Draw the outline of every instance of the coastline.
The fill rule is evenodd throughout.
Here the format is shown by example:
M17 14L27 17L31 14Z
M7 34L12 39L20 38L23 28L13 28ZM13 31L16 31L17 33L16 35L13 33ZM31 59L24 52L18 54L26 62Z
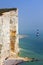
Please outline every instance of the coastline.
M12 56L10 56L10 57L5 60L4 59L3 65L16 65L20 64L24 62L29 62L40 61L38 59L25 57L19 57L19 56L15 58Z

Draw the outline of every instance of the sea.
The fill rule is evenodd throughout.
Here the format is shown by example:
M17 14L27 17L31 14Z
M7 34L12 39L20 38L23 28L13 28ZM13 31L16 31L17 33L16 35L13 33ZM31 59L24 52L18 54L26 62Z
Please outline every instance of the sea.
M35 35L37 34L28 34L27 37L26 37L19 39L19 42L20 52L19 56L23 57L34 58L41 60L40 61L28 62L24 62L18 65L43 65L43 34L41 34L38 36Z

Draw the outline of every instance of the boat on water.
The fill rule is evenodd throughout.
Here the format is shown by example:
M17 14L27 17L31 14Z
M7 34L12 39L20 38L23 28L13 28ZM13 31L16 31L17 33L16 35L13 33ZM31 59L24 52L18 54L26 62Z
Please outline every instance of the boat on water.
M37 38L39 35L39 29L37 29L36 36Z

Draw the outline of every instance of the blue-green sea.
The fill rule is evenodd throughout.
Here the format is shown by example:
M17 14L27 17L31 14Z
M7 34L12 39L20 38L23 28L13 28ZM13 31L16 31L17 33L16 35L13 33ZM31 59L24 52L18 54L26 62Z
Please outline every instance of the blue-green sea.
M23 57L36 58L40 60L41 61L28 62L24 62L18 65L43 65L43 35L42 34L37 37L35 34L28 34L30 35L26 35L28 36L20 39L19 40L20 52L19 56L20 55L22 57Z

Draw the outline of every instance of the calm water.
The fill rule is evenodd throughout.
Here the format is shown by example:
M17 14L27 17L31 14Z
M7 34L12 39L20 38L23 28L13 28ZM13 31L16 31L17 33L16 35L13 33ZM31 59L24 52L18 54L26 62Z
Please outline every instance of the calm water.
M29 36L21 39L20 38L20 42L19 45L21 49L20 52L20 56L24 57L37 58L41 60L42 61L32 62L24 62L19 65L43 65L43 35L42 34L38 36L40 37L36 37L36 35L30 34L31 35L27 35Z

